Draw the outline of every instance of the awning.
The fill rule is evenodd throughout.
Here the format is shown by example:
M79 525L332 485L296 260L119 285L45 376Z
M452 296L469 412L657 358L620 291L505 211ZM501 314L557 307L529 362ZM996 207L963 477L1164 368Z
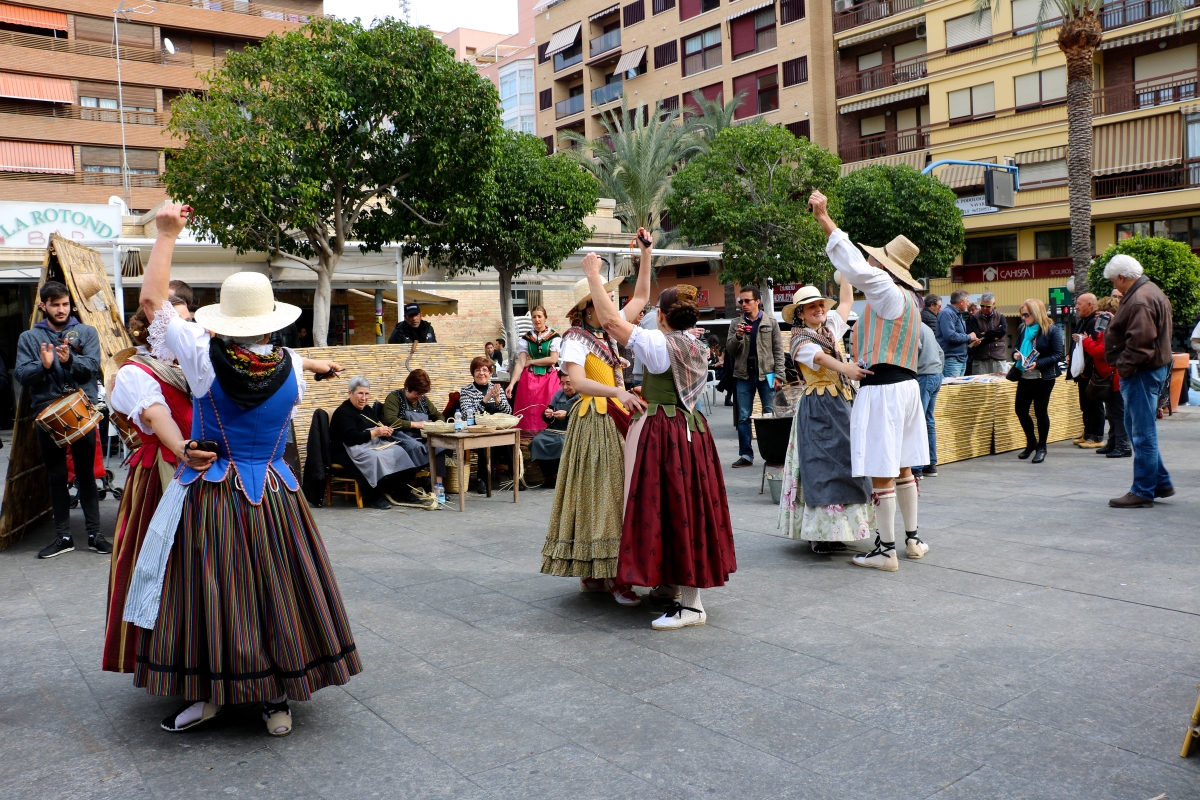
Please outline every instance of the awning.
M405 286L404 294L405 303L417 303L420 307L423 316L454 315L458 313L458 300L454 298L444 297ZM395 292L386 290L381 293L385 302L391 304L397 304L397 296ZM374 299L374 294L367 291L356 289L348 289L346 292Z
M589 16L589 22L594 22L605 17L617 12L621 8L619 3L611 6Z
M0 3L0 22L29 27L67 31L68 27L67 15L63 13Z
M573 45L579 36L582 23L578 22L553 34L544 56L549 57Z
M1093 173L1097 176L1156 168L1180 163L1182 156L1182 128L1183 114L1171 113L1095 128L1093 151Z
M32 100L72 104L74 100L71 83L69 80L0 72L0 97L15 99Z
M1174 24L1111 40L1103 41L1096 50L1109 50L1188 32L1200 28L1200 17L1185 22L1177 28Z
M747 7L741 9L726 17L726 22L774 5L774 0L766 0L766 1Z
M841 173L843 177L853 172L866 167L877 165L893 166L902 165L907 165L919 171L923 169L926 165L929 150L920 150L871 160L846 163L841 164Z
M984 177L986 168L982 166L975 166L951 164L943 167L937 176L940 181L952 189L966 188L984 185ZM996 163L995 157L975 159L975 160Z
M75 172L73 147L69 145L7 141L0 141L0 172L20 172L70 174Z
M637 68L642 61L648 46L644 46L630 52L623 54L612 73L614 75L619 75L629 70Z
M1066 158L1066 146L1059 146L1030 151L1021 152L1015 153L1015 162L1018 166L1050 162L1062 160Z
M838 112L842 114L879 106L911 98L925 96L929 90L926 84L900 91L852 103L839 107Z
M919 26L925 23L925 17L915 17L896 23L842 39L836 41L839 49L886 36L892 33Z

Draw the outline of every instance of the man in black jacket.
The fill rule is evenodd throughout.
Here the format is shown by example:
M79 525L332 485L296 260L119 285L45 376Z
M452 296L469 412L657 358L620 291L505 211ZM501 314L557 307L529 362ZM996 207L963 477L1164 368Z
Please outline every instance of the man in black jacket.
M1077 383L1079 401L1084 427L1084 434L1073 442L1078 446L1085 449L1097 449L1104 446L1105 410L1103 402L1087 397L1086 389L1094 369L1091 359L1085 355L1082 372L1074 379ZM1076 299L1075 310L1078 322L1074 329L1073 339L1076 343L1081 337L1090 336L1096 331L1097 315L1097 298L1093 293L1083 293Z
M405 344L414 342L429 343L436 342L436 336L433 328L429 322L423 320L419 305L415 303L409 303L404 306L404 320L397 324L388 340L388 344Z
M81 389L94 404L97 399L97 380L100 356L98 337L94 328L80 323L71 313L69 291L63 283L48 280L41 288L39 306L45 318L19 337L14 373L17 380L30 392L32 409L35 415L65 394ZM38 558L49 558L74 549L70 525L70 500L67 482L66 450L38 426L36 436L46 471L55 527L54 541L38 552ZM104 554L112 553L111 546L100 532L98 495L93 468L97 449L95 429L70 445L77 479L79 501L84 513L89 549Z

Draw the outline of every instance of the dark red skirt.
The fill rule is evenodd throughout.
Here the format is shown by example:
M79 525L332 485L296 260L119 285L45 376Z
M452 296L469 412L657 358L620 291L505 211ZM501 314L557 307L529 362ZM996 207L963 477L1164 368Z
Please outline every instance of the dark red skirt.
M651 587L666 584L704 588L724 585L729 575L736 570L736 557L722 469L711 433L693 431L689 442L687 420L681 412L670 418L661 408L641 424L635 460L631 474L620 547L617 580L621 583Z

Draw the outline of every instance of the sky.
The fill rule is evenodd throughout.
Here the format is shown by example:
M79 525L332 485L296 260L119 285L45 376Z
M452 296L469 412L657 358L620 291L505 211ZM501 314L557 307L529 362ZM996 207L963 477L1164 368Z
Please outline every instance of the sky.
M516 0L409 0L410 10L410 20L413 24L427 26L437 31L448 32L457 27L464 27L514 35L518 29ZM348 19L360 16L367 25L374 19L389 16L400 16L398 0L324 0L324 10L326 14Z

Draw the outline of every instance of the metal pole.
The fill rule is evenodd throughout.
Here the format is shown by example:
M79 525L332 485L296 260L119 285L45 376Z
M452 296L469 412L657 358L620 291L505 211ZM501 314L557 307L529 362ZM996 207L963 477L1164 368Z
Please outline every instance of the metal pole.
M120 7L114 11L114 40L116 60L118 91L118 111L121 135L122 167L122 182L126 206L132 209L127 158L125 128L125 117L123 101L123 88L120 63L118 13L123 13L124 7L124 0L122 0Z
M113 259L114 283L114 293L117 307L123 325L125 321L125 308L123 288L123 283L122 266L120 256L120 247L114 243L112 247Z
M376 343L381 344L385 343L383 313L383 290L377 287L374 292L375 308L375 321Z
M401 249L397 247L396 254L396 270L397 298L399 313L399 320L403 320L403 310L405 303L403 276L403 266Z

